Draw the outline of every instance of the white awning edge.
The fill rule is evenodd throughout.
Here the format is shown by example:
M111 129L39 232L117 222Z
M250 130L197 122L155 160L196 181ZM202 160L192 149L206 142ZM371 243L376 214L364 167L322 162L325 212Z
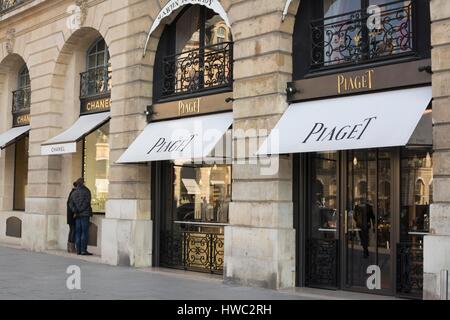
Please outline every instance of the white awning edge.
M215 149L234 121L232 112L223 113L186 118L150 123L136 139L119 159L116 163L138 163L155 161L176 160L180 160L193 161L210 157L213 150L216 156L220 153Z
M104 112L81 116L72 126L60 134L41 144L41 155L59 155L71 153L76 153L76 143L87 135L107 122L110 118L110 112Z
M231 28L231 25L227 13L218 0L203 1L201 0L170 0L160 11L157 16L152 25L148 33L146 41L144 47L143 56L145 57L148 45L152 34L160 24L163 19L171 15L175 11L181 7L190 4L200 5L205 6L217 13L223 19L227 26Z
M297 103L290 106L260 148L256 155L283 154L377 148L406 146L422 117L432 98L432 92L431 87L414 88L390 91L337 98Z
M28 125L26 126L16 127L12 128L5 132L1 134L0 135L0 150L4 149L11 144L16 140L30 131L30 126Z

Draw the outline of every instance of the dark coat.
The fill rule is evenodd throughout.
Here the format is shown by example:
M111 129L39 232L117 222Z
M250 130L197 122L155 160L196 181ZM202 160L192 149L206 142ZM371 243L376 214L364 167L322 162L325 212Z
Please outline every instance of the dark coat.
M70 225L75 225L74 213L71 208L70 204L70 200L72 195L75 190L75 188L73 188L70 193L67 200L67 224Z
M88 217L92 216L91 197L91 192L86 186L82 185L77 187L72 194L69 200L69 205L71 209L75 213L77 217Z

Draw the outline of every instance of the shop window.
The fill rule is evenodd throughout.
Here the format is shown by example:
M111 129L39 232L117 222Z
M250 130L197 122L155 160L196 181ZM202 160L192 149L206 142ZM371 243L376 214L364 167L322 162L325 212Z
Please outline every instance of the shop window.
M302 1L297 15L294 33L294 67L295 79L300 79L309 73L325 69L361 64L365 64L400 58L410 57L411 59L426 58L430 57L430 17L428 0L407 0L403 1L381 0L311 0Z
M87 50L87 71L81 74L81 94L80 92L81 99L85 99L89 97L93 97L101 95L109 94L111 90L111 77L112 71L111 67L109 51L103 38L100 38Z
M110 153L109 142L109 122L85 137L84 142L83 171L83 176L87 186L91 192L92 196L92 208L94 213L104 213L107 199L108 198L109 178L109 157Z
M176 205L176 220L186 222L224 223L228 223L228 210L231 199L231 167L227 165L197 166L183 165L185 166L174 166L175 175L174 188L174 201Z
M401 214L403 222L402 226L404 227L403 234L403 238L407 239L411 232L429 232L429 223L430 205L432 201L432 179L433 175L431 151L407 151L405 150L402 155L401 165L401 203L402 207Z
M28 181L28 160L29 140L28 136L19 140L15 144L15 154L14 177L14 198L13 202L14 204L13 209L17 211L25 211L25 206L26 192Z
M231 31L219 15L203 6L193 5L186 7L171 25L167 26L159 42L156 58L154 79L159 79L154 87L154 96L156 100L166 99L175 96L197 93L207 90L232 90L232 46Z

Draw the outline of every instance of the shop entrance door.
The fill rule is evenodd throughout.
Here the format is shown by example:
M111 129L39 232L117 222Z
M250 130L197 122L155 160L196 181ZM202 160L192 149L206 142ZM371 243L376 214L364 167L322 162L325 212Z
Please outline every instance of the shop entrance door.
M343 258L345 287L363 291L376 288L379 293L393 294L393 247L391 243L395 243L392 233L393 214L392 209L392 187L393 183L392 174L392 152L380 150L359 150L347 152L346 161L346 170L347 184L344 219Z
M381 289L376 293L393 294L395 261L392 243L396 243L392 229L393 215L392 208L394 185L392 169L396 151L374 149L353 151L318 153L305 155L307 181L304 189L307 190L306 197L305 223L306 227L305 252L306 267L305 280L307 286L331 289L345 289L359 291L369 291L367 285L369 277L376 271L381 283Z

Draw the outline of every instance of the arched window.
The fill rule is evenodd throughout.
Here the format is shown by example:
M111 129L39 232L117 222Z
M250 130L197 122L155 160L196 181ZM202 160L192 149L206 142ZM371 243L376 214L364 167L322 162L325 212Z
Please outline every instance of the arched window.
M29 71L26 65L24 65L19 72L18 77L18 89L24 89L30 87L30 78Z
M160 40L157 52L154 72L156 81L154 96L156 100L176 95L197 93L212 89L217 89L231 90L232 68L232 56L231 31L219 15L204 6L191 5L186 7L172 23L166 27Z
M19 71L18 76L18 80L17 89L13 93L13 105L12 112L17 115L28 111L30 107L30 100L31 96L30 85L30 79L29 70L25 64Z
M104 39L99 37L89 48L87 52L86 72L81 74L81 92L80 97L83 99L94 96L109 94L111 90L111 72L112 74L109 51Z

